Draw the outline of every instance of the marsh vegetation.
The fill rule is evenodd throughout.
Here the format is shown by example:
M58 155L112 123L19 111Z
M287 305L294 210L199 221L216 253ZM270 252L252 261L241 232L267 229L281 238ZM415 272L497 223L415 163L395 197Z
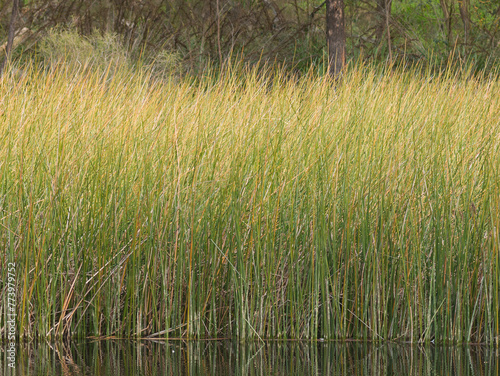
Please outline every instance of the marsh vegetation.
M111 63L107 68L59 64L46 69L27 64L16 70L9 66L0 81L0 268L15 259L18 272L18 332L21 337L154 337L266 339L353 339L448 343L500 341L500 87L497 75L483 77L462 72L403 71L393 67L384 71L362 65L350 67L340 84L334 86L327 76L312 71L293 80L277 68L264 71L236 66L191 78L159 79L147 69L131 69ZM6 325L1 311L0 328Z

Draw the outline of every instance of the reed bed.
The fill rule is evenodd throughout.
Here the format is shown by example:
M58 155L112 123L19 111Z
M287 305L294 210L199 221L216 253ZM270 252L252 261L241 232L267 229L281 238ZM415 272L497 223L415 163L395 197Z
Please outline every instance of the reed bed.
M9 70L0 81L0 232L2 302L6 301L6 264L15 259L17 270L17 331L22 338L105 337L284 339L346 339L449 343L475 342L500 343L500 87L498 77L460 77L448 71L437 75L392 70L382 74L369 67L352 68L338 86L313 73L291 80L281 71L230 70L195 80L156 81L145 69L71 69L63 65L50 71L26 66L21 73ZM0 328L5 336L6 321L5 308L0 308Z

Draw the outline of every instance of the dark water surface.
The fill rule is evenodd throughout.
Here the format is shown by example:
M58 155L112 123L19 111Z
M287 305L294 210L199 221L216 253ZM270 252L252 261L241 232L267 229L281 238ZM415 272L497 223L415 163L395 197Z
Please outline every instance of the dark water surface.
M15 369L9 368L4 344L0 345L0 375L103 375L107 376L198 375L215 375L219 376L240 375L289 375L348 375L352 376L363 375L472 375L500 375L500 349L480 346L461 346L455 347L433 346L425 347L391 344L283 342L250 343L242 344L230 341L200 341L192 342L170 341L136 341L115 340L109 341L58 343L17 344Z

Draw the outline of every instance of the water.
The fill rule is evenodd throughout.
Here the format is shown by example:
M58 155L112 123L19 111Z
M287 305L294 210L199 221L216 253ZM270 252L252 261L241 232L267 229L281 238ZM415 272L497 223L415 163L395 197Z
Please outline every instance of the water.
M52 376L87 375L124 376L181 375L200 376L215 375L219 376L240 375L264 376L273 375L297 376L312 375L401 375L405 376L416 375L426 376L435 375L500 375L500 349L480 346L467 346L455 347L433 346L426 347L392 344L329 343L291 342L255 342L243 344L230 341L198 341L194 342L134 341L110 341L25 344L17 344L15 371L7 367L7 357L4 345L0 345L0 375L48 375Z

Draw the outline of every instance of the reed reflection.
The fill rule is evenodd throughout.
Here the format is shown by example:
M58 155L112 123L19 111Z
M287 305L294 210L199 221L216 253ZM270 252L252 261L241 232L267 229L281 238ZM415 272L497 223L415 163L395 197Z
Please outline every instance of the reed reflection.
M138 341L110 340L90 342L20 344L17 353L17 363L14 372L7 367L5 347L0 354L0 372L4 375L78 376L83 375L127 376L145 375L190 375L244 376L283 375L291 376L316 375L436 375L500 375L500 349L480 346L446 347L433 346L425 347L390 344L303 342L255 342L242 344L231 341L199 341L193 342L171 341Z

